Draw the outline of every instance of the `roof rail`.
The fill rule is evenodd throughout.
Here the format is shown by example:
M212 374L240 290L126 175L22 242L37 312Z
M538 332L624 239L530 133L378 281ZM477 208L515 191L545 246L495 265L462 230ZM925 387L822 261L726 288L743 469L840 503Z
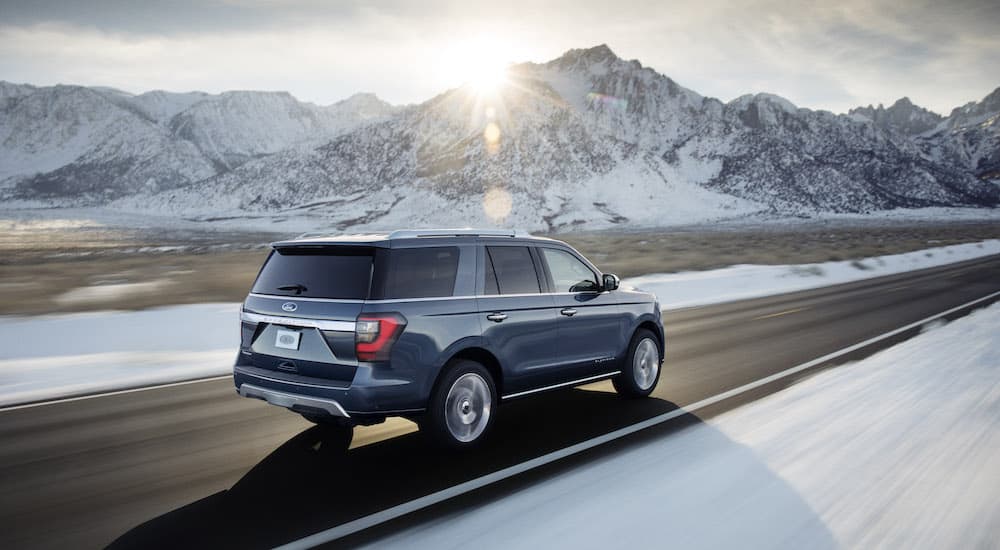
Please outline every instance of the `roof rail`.
M437 229L415 230L397 230L390 233L388 239L414 238L433 237L455 237L459 236L480 237L526 237L530 236L527 232L519 230L503 229L480 229L462 228L460 229Z

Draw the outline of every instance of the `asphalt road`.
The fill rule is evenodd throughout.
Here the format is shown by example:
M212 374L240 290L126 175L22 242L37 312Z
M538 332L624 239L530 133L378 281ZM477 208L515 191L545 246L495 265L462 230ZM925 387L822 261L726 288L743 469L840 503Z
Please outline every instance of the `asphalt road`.
M0 412L0 547L102 547L114 541L121 547L195 545L269 547L302 537L600 435L751 382L1000 290L1000 255L932 269L767 298L666 312L667 358L654 399L631 401L616 398L607 382L519 399L501 407L491 441L473 453L456 455L436 451L404 420L356 430L354 446L346 455L324 447L324 432L287 411L236 396L230 380L208 381ZM398 520L373 531L391 530L408 521L426 520L447 509L493 499L522 484L630 444L629 438L668 437L671 431L699 419L689 415L660 426ZM698 413L703 419L794 383L795 376L734 397ZM866 355L916 332L912 331L819 367L827 367ZM365 532L338 544L370 540L379 533Z

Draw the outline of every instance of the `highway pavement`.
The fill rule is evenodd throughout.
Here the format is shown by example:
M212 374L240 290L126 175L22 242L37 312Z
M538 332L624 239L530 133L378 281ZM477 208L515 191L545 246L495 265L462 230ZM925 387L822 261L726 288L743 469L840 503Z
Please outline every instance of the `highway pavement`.
M773 297L666 312L666 359L658 388L650 400L618 399L607 382L530 396L503 404L489 442L471 453L453 454L434 449L407 421L396 419L356 430L353 448L346 453L330 448L323 430L284 410L237 396L230 380L211 380L0 411L0 548L49 547L89 547L212 546L271 547L306 536L686 406L885 333L1000 290L1000 255L941 267ZM336 542L340 546L370 540L407 522L428 521L457 506L473 506L595 457L608 455L646 437L668 437L678 429L785 387L795 379L872 353L917 332L919 327L791 376L733 397L707 408L529 472ZM967 313L969 308L949 314L950 319Z

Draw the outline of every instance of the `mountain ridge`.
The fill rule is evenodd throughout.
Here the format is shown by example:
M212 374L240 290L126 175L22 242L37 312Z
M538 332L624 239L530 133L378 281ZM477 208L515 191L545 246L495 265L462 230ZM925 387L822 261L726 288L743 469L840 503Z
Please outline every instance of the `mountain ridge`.
M947 126L959 116L988 118L992 103L972 102L943 118L903 98L889 107L856 108L844 116L798 106L775 94L748 94L727 102L698 94L635 60L622 60L606 45L571 50L548 62L511 65L506 84L492 95L462 85L415 106L394 107L362 93L325 108L297 101L289 94L234 92L223 100L162 91L140 94L147 123L167 129L187 155L194 148L211 175L180 174L165 185L136 185L91 196L91 202L125 210L156 210L194 219L306 216L332 228L422 224L500 224L552 230L674 223L768 212L798 215L826 212L862 212L928 206L996 206L1000 193L989 181L990 146L974 139L984 123ZM71 173L4 179L9 198L78 205L80 195L37 192L47 179L69 178ZM37 92L0 83L3 110ZM261 133L258 113L268 113L271 126ZM344 108L340 119L327 112L337 104Z

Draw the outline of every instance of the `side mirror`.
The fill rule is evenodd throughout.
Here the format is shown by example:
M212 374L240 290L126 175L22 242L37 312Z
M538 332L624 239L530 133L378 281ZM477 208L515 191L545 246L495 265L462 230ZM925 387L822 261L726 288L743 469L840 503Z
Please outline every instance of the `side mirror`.
M620 280L618 276L614 274L604 274L602 282L603 282L603 290L608 291L612 291L618 289L620 284Z

